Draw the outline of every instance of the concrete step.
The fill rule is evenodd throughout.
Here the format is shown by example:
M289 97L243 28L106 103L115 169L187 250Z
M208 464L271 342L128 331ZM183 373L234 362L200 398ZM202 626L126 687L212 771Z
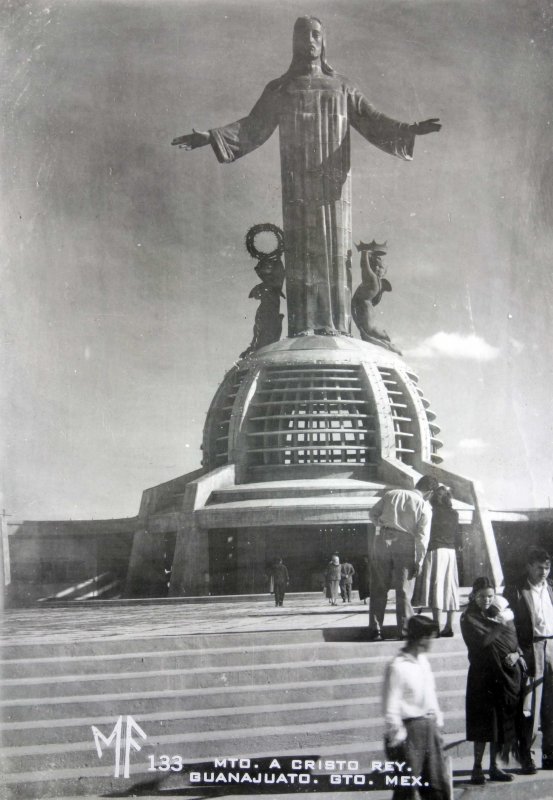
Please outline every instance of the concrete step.
M239 630L222 633L185 634L187 619L182 620L183 631L171 634L154 625L151 629L130 635L128 627L140 609L134 607L124 610L110 605L97 609L74 607L51 610L66 625L56 633L39 632L34 642L32 635L21 641L20 635L12 642L5 636L1 665L8 664L14 660L60 658L87 658L91 656L133 655L137 653L184 649L188 652L246 649L257 654L269 647L279 645L370 646L377 654L392 657L402 646L395 636L395 628L389 625L384 628L384 641L374 643L368 641L368 612L366 606L339 605L334 609L323 603L320 611L315 610L307 616L316 621L318 613L327 619L330 615L337 626L322 628L286 628L275 630ZM116 615L120 617L120 630L101 632L96 616ZM449 639L439 639L439 651L465 650L460 635ZM268 612L272 623L286 624L287 616L273 606ZM179 631L181 623L179 618L172 615L171 624ZM209 610L212 621L216 622L217 610ZM296 624L297 615L294 615L292 624ZM171 610L163 609L169 615ZM263 625L263 617L258 621Z
M381 483L349 479L326 480L322 479L317 481L299 480L244 484L219 489L212 492L207 503L214 504L255 499L296 498L302 497L359 496L375 495L383 491L384 487Z
M384 721L373 718L378 712L379 698L373 698L371 702L346 704L343 700L341 707L329 705L327 709L315 706L291 709L286 713L269 709L254 711L231 710L225 715L214 717L206 715L205 719L167 714L162 720L155 712L150 715L133 717L147 733L149 739L158 743L179 741L186 744L186 752L189 757L200 757L210 742L232 741L235 748L246 753L251 750L251 737L260 736L269 748L274 737L278 738L274 745L282 747L281 734L287 734L292 741L302 741L302 748L320 746L327 740L329 744L339 737L367 737L368 733L382 738L384 734ZM25 757L37 764L42 756L48 757L60 753L71 756L71 764L85 763L80 754L86 752L92 738L91 726L95 725L105 734L113 729L115 720L113 715L104 718L90 718L89 724L52 726L49 731L44 728L33 728L34 737L9 737L16 741L0 748L0 754L9 767L10 759L15 758L15 766L22 768L18 758ZM445 712L444 732L464 738L464 713L455 710ZM82 742L89 743L83 748Z
M370 735L382 743L384 732L384 723L381 719L375 720L372 715L350 719L342 714L335 720L330 714L322 721L320 709L314 711L313 719L303 712L300 722L296 717L291 721L284 723L272 718L271 713L259 717L260 724L255 726L243 725L251 719L240 720L240 712L227 718L233 725L197 730L195 725L187 725L184 732L178 720L172 725L166 721L152 721L143 724L141 719L135 720L149 736L141 755L155 752L158 757L161 753L173 752L187 758L204 759L206 750L218 748L219 754L224 753L230 741L234 750L240 753L251 753L261 740L268 752L277 753L287 747L293 747L297 753L306 752L315 752L318 747L345 744L366 740ZM91 763L91 752L95 752L91 728L78 727L77 731L86 734L84 738L74 741L59 741L18 746L1 747L0 751L5 771L15 773L26 769L31 761L34 769L58 769L80 766L84 769ZM446 716L447 732L457 737L464 726L464 714L453 711ZM111 732L114 722L113 716L103 731L106 736ZM180 748L174 751L166 749L176 747Z
M108 602L96 607L91 604L37 609L32 621L38 630L21 637L18 629L11 638L6 631L2 650L3 660L49 657L63 657L125 653L130 654L147 650L165 650L169 646L177 648L184 642L189 651L230 647L253 647L260 649L275 642L275 630L239 631L187 634L189 620L183 610L156 604L155 612L145 603L145 611L152 619L146 629L136 630L136 616L142 610L134 604L127 607ZM298 629L283 628L278 635L278 643L320 643L335 635L337 641L356 640L366 634L366 627L358 625L354 629L331 631L316 628ZM279 615L284 625L287 618L267 602L267 609L273 623ZM116 615L119 621L116 627L103 630L102 621ZM204 603L203 614L209 613L212 623L217 621L218 608L205 610ZM355 610L360 621L368 621L368 612ZM226 607L225 598L221 598L221 608ZM239 619L244 613L237 609L236 615ZM45 617L44 628L41 624L41 616ZM24 619L19 624L25 625L28 620Z
M106 764L99 761L95 750L86 770L74 766L52 769L38 769L34 762L29 762L27 771L3 774L7 800L19 800L19 798L72 797L89 794L88 800L110 793L127 796L132 795L164 797L178 796L205 797L205 791L193 790L189 778L189 770L214 770L214 759L221 758L243 757L243 753L216 743L199 761L183 757L183 771L175 773L149 771L151 755L157 764L160 753L177 754L183 751L175 744L164 742L164 751L151 748L149 740L144 743L142 750L131 758L129 778L114 778L113 750L105 753ZM374 776L372 761L384 759L381 740L374 738L363 738L354 743L333 742L329 745L320 745L314 749L298 750L293 741L278 751L258 748L248 751L248 757L264 772L273 759L278 758L285 771L292 758L344 760L358 760L358 772L374 778L377 786L379 777ZM336 797L336 788L329 785L330 770L317 769L312 771L319 783L313 797ZM456 760L468 757L470 748L465 745L456 754ZM384 793L371 791L371 800L390 796L390 788ZM332 795L319 794L319 785L333 790ZM273 799L290 796L282 786L286 794L270 792ZM455 736L445 735L445 743L458 741ZM217 785L217 796L226 796L225 789ZM231 786L228 793L235 797L235 787ZM249 798L266 795L257 794L249 794ZM340 791L340 798L347 796Z
M263 685L275 682L298 680L310 681L326 678L364 677L369 682L380 682L385 664L368 657L360 657L337 661L331 658L324 658L302 661L243 664L212 667L199 666L187 668L177 667L146 671L136 670L124 672L112 671L86 676L87 693L102 693L108 686L112 688L132 686L136 691L146 691L155 682L157 687L165 689L208 688L223 685L228 686ZM80 674L62 674L53 676L7 679L3 681L4 688L11 699L39 694L44 697L61 697L74 693L75 685L86 677ZM466 668L454 669L449 668L445 673L437 672L436 677L445 676L456 679L466 675Z
M97 652L101 647L93 648L87 647L85 652L79 655L65 655L41 656L0 660L0 670L4 680L12 679L35 678L42 680L45 674L51 671L58 677L64 675L92 675L98 673L160 670L165 669L189 669L201 662L202 667L209 668L234 666L253 661L258 665L267 663L314 660L348 660L364 657L369 668L375 668L380 671L398 649L398 643L338 642L294 642L265 644L253 647L244 644L233 647L224 646L187 649L178 641L166 640L158 642L159 646L153 649L149 641L144 641L144 649L129 653L113 653ZM440 657L445 654L449 658L465 658L465 648L458 642L447 643L440 651Z
M290 702L298 702L320 697L321 701L344 698L365 696L367 689L363 678L346 680L329 680L311 681L307 687L303 681L269 685L229 688L222 686L210 689L208 693L203 689L166 690L150 689L144 692L129 691L107 692L100 694L75 694L57 698L35 697L2 700L2 716L6 723L54 720L61 716L67 717L107 715L113 714L114 701L120 713L135 715L158 709L161 712L179 707L183 713L194 712L198 709L206 711L229 706L238 707L260 703L264 701L276 704L284 698ZM86 689L80 683L75 689Z
M160 704L156 698L150 698L150 704L142 703L141 709L134 705L131 709L134 718L154 731L159 727L158 733L175 733L180 730L203 732L211 730L240 728L245 730L270 724L288 725L298 720L317 723L331 719L353 720L370 716L378 717L381 702L380 687L372 694L367 694L365 686L365 693L349 696L320 698L320 693L301 691L301 699L291 700L288 694L281 693L277 703L267 701L266 695L249 696L241 705L236 705L233 692L219 697L219 701L226 704L211 708L197 704L197 708L191 708L175 696L172 703ZM113 718L113 702L102 709L91 704L54 706L58 717L22 719L16 720L8 713L0 727L1 746L10 747L49 743L78 741L88 736L91 725L107 726ZM464 690L451 689L440 692L441 709L448 717L447 729L453 731L452 724L459 716L459 709L463 710ZM86 716L72 716L84 711ZM118 698L118 711L122 711Z
M183 715L203 713L209 714L220 709L231 707L238 708L269 703L276 709L283 703L317 702L322 705L326 702L357 699L361 702L372 696L373 686L369 695L365 678L310 681L306 686L304 681L234 688L222 686L210 689L163 690L108 692L100 694L75 694L57 698L29 697L2 701L1 710L4 723L0 730L8 731L22 724L48 725L51 720L56 722L61 718L87 718L113 715L114 703L117 703L118 713L135 715L156 712L174 711L177 707ZM440 698L444 709L449 709L462 702L457 698L464 697L464 688L440 688ZM440 679L440 687L446 687L447 681Z

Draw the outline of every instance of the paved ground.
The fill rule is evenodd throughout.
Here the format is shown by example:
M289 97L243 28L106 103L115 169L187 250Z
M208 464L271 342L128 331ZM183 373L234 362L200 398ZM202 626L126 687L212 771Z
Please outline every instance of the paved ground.
M286 595L284 607L277 607L269 594L266 600L252 599L247 596L225 603L200 600L196 603L172 601L168 602L159 601L123 604L118 601L105 601L99 606L92 601L85 605L72 604L68 615L68 607L49 604L27 609L15 609L5 612L1 627L1 640L6 644L25 644L102 639L116 636L122 639L128 638L193 635L197 634L286 630L297 630L359 627L368 626L368 606L359 601L356 595L351 604L343 604L340 599L334 608L322 594ZM393 606L390 606L385 624L392 626L394 622Z

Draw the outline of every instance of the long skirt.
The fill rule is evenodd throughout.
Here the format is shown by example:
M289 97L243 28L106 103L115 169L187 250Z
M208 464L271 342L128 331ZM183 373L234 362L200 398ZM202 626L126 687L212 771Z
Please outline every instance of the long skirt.
M330 599L333 602L335 602L339 594L340 590L340 580L338 579L336 580L328 580L325 587L326 591L326 597Z
M459 611L459 583L455 549L450 548L440 548L428 551L424 561L421 573L417 578L411 605L438 609L442 611Z

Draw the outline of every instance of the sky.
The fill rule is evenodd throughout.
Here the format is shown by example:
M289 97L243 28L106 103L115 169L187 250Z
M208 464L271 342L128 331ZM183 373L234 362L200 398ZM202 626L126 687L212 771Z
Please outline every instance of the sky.
M553 330L553 4L548 0L322 0L318 2L123 0L7 0L0 11L2 44L1 235L2 286L1 507L16 520L125 517L137 514L142 490L198 468L204 417L220 381L250 340L256 305L247 295L257 280L243 240L251 224L282 221L278 135L234 165L220 165L209 147L189 153L169 146L174 136L231 122L249 112L267 82L283 73L290 63L293 22L301 14L317 14L326 27L328 61L357 85L378 110L406 122L440 116L442 132L417 139L412 163L391 158L352 133L353 239L388 241L387 269L394 290L379 305L381 321L416 373L442 428L444 467L478 480L491 508L547 507L553 498L552 435L553 363L550 354ZM354 260L354 287L361 274Z

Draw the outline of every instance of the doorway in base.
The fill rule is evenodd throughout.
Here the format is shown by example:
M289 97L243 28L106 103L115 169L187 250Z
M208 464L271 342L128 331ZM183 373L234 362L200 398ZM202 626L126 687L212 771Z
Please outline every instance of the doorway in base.
M357 570L368 550L368 525L336 525L293 527L269 526L262 528L222 529L209 531L210 594L241 594L264 593L269 591L269 576L271 565L280 557L288 569L290 580L288 591L295 592L323 591L325 570L332 555L337 552L341 561L349 560Z

